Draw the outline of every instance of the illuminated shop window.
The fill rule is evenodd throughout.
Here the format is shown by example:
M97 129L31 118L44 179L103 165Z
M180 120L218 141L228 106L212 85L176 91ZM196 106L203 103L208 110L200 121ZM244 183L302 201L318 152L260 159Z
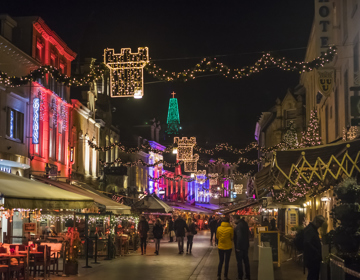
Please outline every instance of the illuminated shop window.
M7 113L7 136L10 138L19 142L23 142L24 121L24 114L15 110L11 108L7 107L6 109Z

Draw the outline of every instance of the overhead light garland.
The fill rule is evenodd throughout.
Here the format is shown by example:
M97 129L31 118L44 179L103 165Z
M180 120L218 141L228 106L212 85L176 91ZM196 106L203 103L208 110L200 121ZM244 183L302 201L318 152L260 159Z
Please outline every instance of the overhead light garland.
M158 161L152 164L149 164L144 161L140 159L133 162L122 162L122 160L123 159L119 158L112 162L106 162L101 160L99 161L101 165L106 166L110 166L116 164L117 164L128 167L138 166L140 165L148 167L154 167L160 165L162 165L166 167L171 167L173 168L183 164L183 161L180 161L176 163L169 163L163 160Z
M322 55L309 62L295 62L284 57L276 57L269 53L264 53L260 59L252 66L247 66L241 69L231 69L222 63L217 62L215 58L204 58L197 64L193 68L176 73L177 72L171 72L164 70L156 65L157 64L151 62L146 65L145 69L157 79L165 81L182 81L184 82L195 79L197 75L207 72L211 72L223 75L224 77L234 79L239 79L250 76L252 74L257 73L267 68L274 66L286 71L296 71L300 73L307 72L323 67L325 64L332 61L336 53L336 46L330 46Z
M197 75L206 72L210 72L220 74L227 78L236 79L240 79L274 66L286 71L298 71L299 73L308 72L323 67L326 63L331 62L336 54L336 46L330 46L322 55L309 62L295 62L285 58L276 57L269 53L264 53L262 57L252 66L246 66L241 69L231 69L222 63L217 62L215 58L205 58L192 68L178 73L166 71L156 65L155 63L149 62L145 67L148 73L160 80L167 81L173 81L177 80L186 82L186 81L195 79ZM101 79L106 70L106 66L103 62L95 66L95 60L91 60L90 73L84 75L80 77L75 76L71 77L61 73L59 69L50 65L40 66L39 68L32 71L27 75L18 77L14 76L10 76L6 73L0 71L0 82L6 86L14 87L24 85L31 81L35 81L38 79L43 78L46 74L50 74L57 82L62 83L66 86L82 86L87 85L94 81Z
M223 181L230 180L236 180L234 179L240 180L244 178L248 178L252 176L252 171L249 172L245 173L243 173L237 172L231 175L226 175L220 174L219 173L217 177L213 176L206 176L205 182L208 180L212 180L216 178ZM175 175L172 177L170 177L165 174L164 174L160 176L156 178L155 178L148 174L148 178L153 181L160 181L158 180L165 179L171 181L180 181L182 180L186 182L191 182L196 181L196 180L195 176L194 178L184 175Z

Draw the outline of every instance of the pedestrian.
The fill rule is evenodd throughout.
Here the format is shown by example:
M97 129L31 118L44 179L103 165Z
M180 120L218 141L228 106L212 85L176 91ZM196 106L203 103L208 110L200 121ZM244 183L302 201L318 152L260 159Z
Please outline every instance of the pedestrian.
M272 218L270 222L270 230L272 231L276 231L276 222L275 218Z
M157 219L155 224L153 228L153 232L155 243L155 254L158 255L159 255L160 243L160 241L163 237L163 226L161 220L162 219Z
M193 240L194 236L195 235L197 234L196 225L196 220L194 217L188 226L188 230L189 229L187 233L187 250L186 254L190 253L191 254L193 244Z
M170 217L168 223L169 238L169 242L173 242L174 234L175 236L174 229L174 222L172 217Z
M184 242L185 232L189 231L188 227L185 221L181 215L180 214L174 223L174 229L175 233L178 243L179 254L185 253L184 252Z
M212 246L213 244L213 236L215 236L215 245L217 245L216 233L217 229L221 223L219 223L220 219L219 216L216 216L216 217L212 219L210 225L211 235L210 242Z
M303 236L304 240L303 246L304 250L303 257L304 255L304 264L308 271L308 275L307 280L319 280L320 272L322 257L322 251L321 242L319 236L318 229L322 226L326 219L321 215L317 215L309 224L304 230Z
M146 256L146 248L147 236L149 229L149 225L144 216L141 216L138 225L138 230L140 237L141 255L145 254Z
M225 280L229 280L228 275L229 263L232 250L232 243L234 235L234 231L230 224L230 220L227 216L222 219L222 221L221 225L217 228L216 239L218 239L218 243L219 261L217 279L221 280L221 273L223 264L225 258L225 269L224 274Z
M262 224L262 226L267 227L269 228L266 230L269 230L270 226L270 224L267 218L265 218Z
M238 279L243 279L243 264L244 262L246 280L250 280L250 267L248 254L249 248L249 228L244 218L240 219L239 215L235 215L235 222L236 226L234 230L234 237L235 253L237 262L238 274Z

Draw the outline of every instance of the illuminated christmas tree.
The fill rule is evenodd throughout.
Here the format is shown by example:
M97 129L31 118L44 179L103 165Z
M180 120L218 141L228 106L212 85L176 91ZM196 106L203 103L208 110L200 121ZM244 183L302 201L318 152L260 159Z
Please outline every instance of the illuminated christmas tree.
M167 135L177 135L179 134L180 122L178 106L177 98L174 98L175 93L173 91L172 95L174 96L170 99L169 105L167 121L167 129L166 131Z
M299 141L298 143L297 133L293 122L290 122L287 128L287 130L285 134L283 139L283 143L281 146L281 150L295 149L299 147Z
M319 123L316 112L312 110L310 116L309 124L307 128L307 131L302 133L301 143L300 146L303 147L309 147L314 146L321 145L321 139L320 134Z

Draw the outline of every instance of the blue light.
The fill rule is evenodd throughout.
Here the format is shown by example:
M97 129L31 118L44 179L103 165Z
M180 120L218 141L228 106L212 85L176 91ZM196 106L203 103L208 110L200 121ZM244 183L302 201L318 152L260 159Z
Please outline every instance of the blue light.
M14 111L12 110L10 110L10 137L13 138L14 136L13 132L14 130Z
M32 143L35 144L39 144L39 116L40 102L39 98L34 98L33 103L33 128Z

